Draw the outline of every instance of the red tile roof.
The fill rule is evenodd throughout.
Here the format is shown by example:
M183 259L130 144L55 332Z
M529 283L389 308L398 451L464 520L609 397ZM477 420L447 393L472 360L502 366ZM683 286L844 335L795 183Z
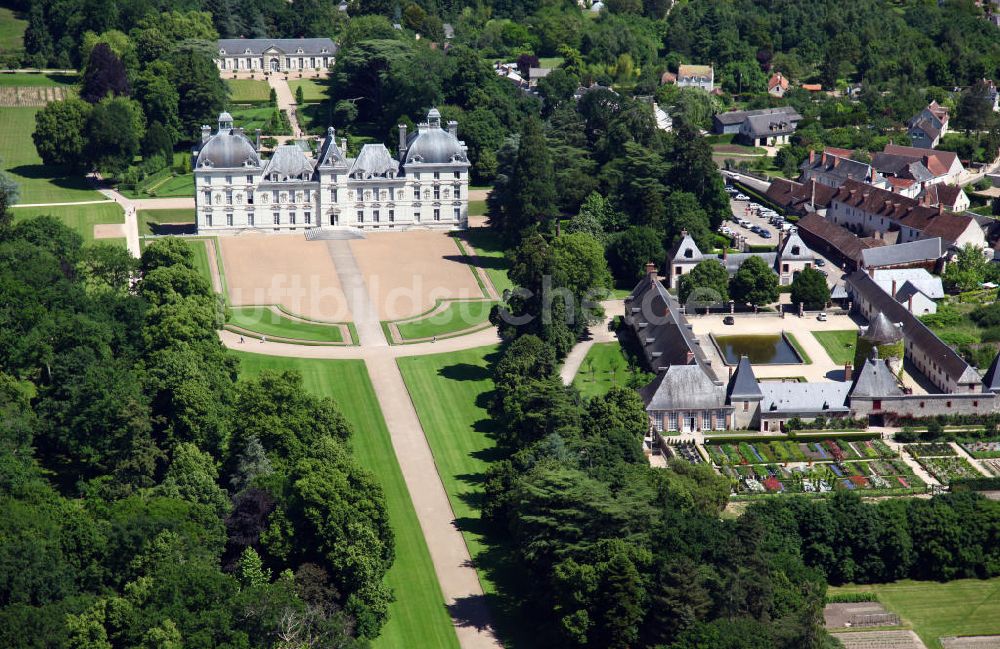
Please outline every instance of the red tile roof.
M769 91L778 86L779 86L783 89L787 89L789 85L788 79L783 76L779 71L771 76L768 82L768 89Z
M954 163L958 158L956 152L923 149L919 148L897 145L890 143L884 147L884 153L906 157L921 161L935 176L946 175Z

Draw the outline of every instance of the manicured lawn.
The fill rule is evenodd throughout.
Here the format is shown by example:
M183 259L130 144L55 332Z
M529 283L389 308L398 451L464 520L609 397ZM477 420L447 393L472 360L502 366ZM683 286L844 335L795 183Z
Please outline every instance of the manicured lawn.
M320 323L305 322L286 317L275 312L267 306L230 307L229 323L250 331L269 336L317 342L344 342L340 328Z
M844 330L842 331L815 331L811 333L823 347L830 357L833 362L839 365L843 365L847 363L853 363L857 339L857 331L851 330Z
M628 365L620 344L616 342L596 343L590 348L573 381L573 385L579 390L584 397L590 397L604 395L615 385L626 385L629 378Z
M137 216L140 235L167 234L171 230L179 229L178 224L194 224L195 220L194 209L178 209L139 210Z
M28 24L25 16L20 12L16 12L8 7L0 7L0 53L6 54L23 50L23 38Z
M389 606L390 617L380 637L371 644L377 649L394 649L400 647L419 647L457 649L458 643L420 526L396 458L386 426L363 361L283 358L238 352L244 375L254 375L265 369L281 370L292 369L302 373L305 388L316 394L333 397L355 431L351 443L357 461L377 477L385 492L391 524L395 533L396 560L385 578L395 595L395 602Z
M268 129L267 125L276 109L268 106L263 107L247 108L232 108L230 111L234 119L234 126L244 128L247 135L252 141L255 129L262 129L262 136L271 136L289 134L291 133L282 133L270 132L274 129Z
M35 115L39 108L15 107L0 108L0 156L2 168L10 173L20 187L20 203L25 204L103 200L103 196L89 186L83 174L63 168L44 166L35 149L31 136L35 128Z
M85 242L94 241L94 224L119 223L124 223L124 211L117 203L109 202L96 204L15 208L13 210L15 221L19 221L42 215L50 215L55 217L72 229L76 230L83 238Z
M28 73L0 73L0 87L59 87L76 84L80 79L75 75ZM3 27L2 8L0 8L0 34L2 34Z
M505 256L505 251L502 240L492 229L485 227L467 229L465 236L475 249L479 258L497 291L502 295L505 289L513 289L513 283L509 278L507 274L509 263Z
M263 80L243 79L226 79L225 83L229 90L229 98L232 103L251 103L268 102L270 98L270 87L267 82Z
M148 192L151 196L162 197L194 197L194 178L193 174L183 174L174 176L165 182L149 188Z
M544 68L555 68L561 65L564 61L563 57L555 57L539 57L539 67Z
M899 581L892 584L831 587L828 594L874 591L887 609L900 615L903 621L909 623L930 649L942 649L939 637L1000 634L1000 577L988 580L965 579L942 583L936 582Z
M802 347L793 334L785 331L785 336L801 358L803 364L811 364L812 360L811 359Z
M441 336L481 325L488 320L490 311L494 303L490 301L454 301L449 304L445 310L413 322L397 325L402 338L408 340Z
M295 79L287 81L293 96L296 98L297 88L301 87L303 90L303 98L305 103L312 103L325 101L328 97L327 90L328 86L320 83L312 79Z
M482 216L486 215L486 200L469 200L468 212L469 216Z
M203 239L186 239L185 241L191 249L193 254L193 264L195 268L208 282L210 286L213 286L211 273L211 269L209 263L207 247Z
M515 606L505 594L512 584L530 578L503 560L505 555L485 537L485 528L479 519L484 475L490 464L501 458L490 435L493 425L485 408L493 385L489 367L498 347L489 346L445 354L399 358L397 362L435 459L436 465L449 498L459 528L463 533L504 645L509 648L532 646L532 631L519 620Z

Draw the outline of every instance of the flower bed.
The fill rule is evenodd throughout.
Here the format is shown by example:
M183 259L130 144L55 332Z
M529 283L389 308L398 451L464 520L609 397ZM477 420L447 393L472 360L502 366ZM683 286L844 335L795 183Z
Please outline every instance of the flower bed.
M930 457L957 456L956 452L948 443L936 442L934 443L908 444L904 448L913 458Z
M971 456L978 459L983 458L1000 458L1000 441L972 441L968 442L963 442L961 445Z
M968 461L961 457L953 456L951 457L919 457L918 462L932 475L943 484L948 485L952 480L983 477Z
M888 458L874 461L859 460L841 463L818 463L811 466L800 465L790 468L777 464L759 464L725 465L720 468L721 473L733 481L734 493L749 495L760 493L823 493L838 489L892 491L908 490L924 487L923 483L903 461Z
M749 441L714 443L706 443L706 449L711 459L718 467L727 464L781 464L791 462L839 462L866 459L883 459L896 457L895 453L880 440L860 440L856 441L834 438L803 442L788 440L780 440L759 442Z

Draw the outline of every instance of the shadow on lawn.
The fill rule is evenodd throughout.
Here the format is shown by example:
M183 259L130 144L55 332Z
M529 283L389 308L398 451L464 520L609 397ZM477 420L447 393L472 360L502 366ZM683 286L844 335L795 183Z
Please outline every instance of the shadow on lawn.
M188 235L197 233L197 228L195 223L158 223L150 221L148 224L151 233L155 235Z
M444 378L457 381L483 381L492 377L488 368L468 363L458 363L444 367L439 370L439 375Z
M66 189L75 189L86 190L92 188L84 177L76 175L74 171L66 167L37 165L20 165L7 170L16 175L27 179L40 180L46 180L58 187Z

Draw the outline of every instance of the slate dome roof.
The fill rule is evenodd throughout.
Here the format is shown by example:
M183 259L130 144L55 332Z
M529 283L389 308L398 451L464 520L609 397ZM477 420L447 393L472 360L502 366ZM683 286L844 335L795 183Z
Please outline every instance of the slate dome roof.
M427 128L422 128L415 136L407 148L405 163L443 164L468 161L465 149L458 139L445 130L431 126Z
M247 166L260 166L260 158L251 141L242 133L235 129L228 129L211 137L205 144L199 152L196 163L196 167L235 168Z

